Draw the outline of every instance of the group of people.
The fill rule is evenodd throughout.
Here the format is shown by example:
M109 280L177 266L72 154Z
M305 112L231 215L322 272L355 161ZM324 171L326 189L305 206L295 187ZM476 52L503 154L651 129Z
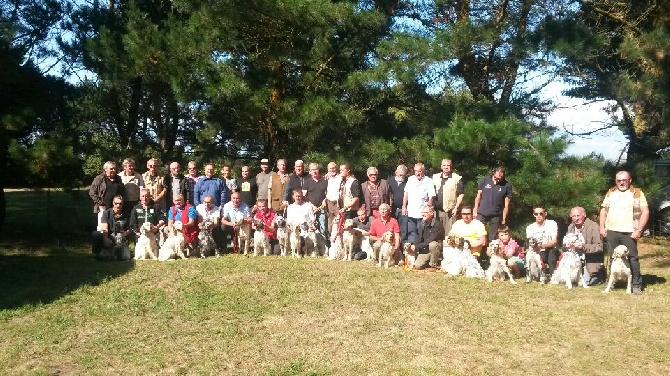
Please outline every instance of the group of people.
M204 175L199 175L196 162L189 162L187 173L182 175L180 163L172 162L166 175L158 174L158 160L147 160L147 170L143 175L135 171L135 163L131 158L123 161L123 171L117 173L116 164L112 161L104 163L104 171L94 179L89 192L99 224L93 238L93 253L98 254L101 248L109 245L109 234L122 232L132 238L143 222L151 222L155 232L179 219L182 223L186 240L191 244L196 242L200 224L208 219L220 224L213 233L217 248L224 252L242 222L253 223L253 218L264 222L263 230L270 240L274 253L279 253L275 215L282 215L288 223L298 225L306 222L326 239L327 246L342 229L334 226L334 219L352 219L359 233L369 237L372 248L378 251L383 233L392 232L392 244L401 260L403 249L417 257L413 268L431 270L438 269L445 235L451 234L467 240L473 253L485 267L487 262L486 245L495 238L503 245L510 268L518 275L524 273L523 248L511 238L507 219L512 198L512 185L505 178L505 167L496 167L491 175L481 178L473 205L465 204L463 178L453 171L453 162L446 158L441 161L440 172L428 177L423 163L416 163L410 176L406 166L401 164L388 179L381 179L375 166L366 170L367 180L359 181L352 173L349 165L329 162L324 176L318 163L309 163L307 172L302 160L295 160L293 172L288 173L286 159L276 160L276 171L271 170L268 159L260 160L260 171L255 177L251 177L251 166L243 165L240 178L232 179L230 166L223 166L216 177L214 164L205 164ZM620 244L627 245L633 278L633 292L641 293L642 283L636 244L650 216L644 193L632 185L632 178L626 170L616 173L615 186L609 190L602 204L599 225L588 218L584 208L576 206L570 212L572 222L568 228L567 245L559 242L557 222L547 219L547 212L541 204L533 208L534 222L526 227L526 237L537 240L543 261L550 274L554 271L562 246L573 248L584 255L590 284L603 283L605 278L602 238L606 238L610 251Z

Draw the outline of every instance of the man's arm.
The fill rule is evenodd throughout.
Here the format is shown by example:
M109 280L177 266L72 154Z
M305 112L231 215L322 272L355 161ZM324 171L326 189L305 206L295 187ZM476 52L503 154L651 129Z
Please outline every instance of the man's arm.
M483 190L479 189L476 196L473 211L473 218L476 218L478 213L478 210L481 198L482 192L482 191Z
M631 234L631 238L636 239L637 239L641 238L645 227L647 224L649 217L649 210L648 206L642 206L640 207L641 213L637 229Z
M511 198L509 197L505 197L504 202L504 206L502 214L502 219L501 223L503 224L507 224L507 218L509 210L509 206L511 201Z
M408 192L405 191L403 195L402 213L403 217L407 215L407 206L408 196Z
M457 196L455 205L453 210L452 211L452 216L456 216L464 198L464 194L462 193Z
M602 237L606 237L607 235L607 231L605 226L606 220L608 214L608 210L607 207L602 207L600 211L599 220L599 230Z

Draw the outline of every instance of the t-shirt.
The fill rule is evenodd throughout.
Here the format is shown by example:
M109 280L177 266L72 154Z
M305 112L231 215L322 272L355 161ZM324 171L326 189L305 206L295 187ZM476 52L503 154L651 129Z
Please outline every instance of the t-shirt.
M316 181L311 177L306 178L303 185L303 189L307 190L307 195L306 199L316 207L320 207L325 199L328 183L325 179L321 178Z
M436 196L436 195L433 183L431 179L424 175L420 181L414 174L408 178L404 191L408 195L407 200L407 215L411 218L422 218L421 211L421 207L428 202L430 198Z
M232 201L230 201L223 206L222 213L222 218L224 218L228 221L234 223L240 220L251 216L250 211L248 205L243 202L240 202L239 207L235 208Z
M241 179L236 179L236 185L240 194L241 201L252 207L255 205L258 191L258 187L255 178L251 178L247 180ZM266 189L266 196L267 194L267 187Z
M261 172L256 175L256 182L258 191L257 195L257 199L268 199L268 186L270 179L270 173L265 173Z
M459 219L453 224L451 228L450 233L463 238L471 243L476 240L477 240L482 236L487 235L486 229L483 223L476 219L473 219L470 223L466 223L463 219ZM471 250L481 249L481 247L471 247Z
M286 222L295 225L300 225L307 222L310 227L314 222L315 218L314 211L314 207L311 203L307 202L303 202L303 204L299 205L296 203L290 204L287 208L287 213Z
M208 219L213 221L214 223L218 223L221 216L221 212L220 208L216 206L212 206L212 209L208 211L207 210L204 203L196 206L196 211L199 223Z
M496 184L494 182L492 176L486 176L479 181L478 188L482 192L477 210L477 214L488 216L501 215L504 207L505 198L512 198L512 186L508 181L504 179Z
M375 218L372 222L370 228L370 236L381 237L385 232L389 231L394 234L399 234L400 230L398 221L394 218L390 218L385 222L382 221L381 217L379 218Z
M637 223L635 216L635 198L632 189L624 191L615 190L607 194L601 206L608 209L608 211L604 227L608 230L620 232L632 232L636 229ZM648 206L644 193L639 190L639 194L637 206L642 207Z
M549 240L557 238L558 230L557 223L553 220L545 220L543 225L541 226L535 222L527 226L526 230L526 234L527 238L533 238L537 239L539 243L544 243L549 241Z

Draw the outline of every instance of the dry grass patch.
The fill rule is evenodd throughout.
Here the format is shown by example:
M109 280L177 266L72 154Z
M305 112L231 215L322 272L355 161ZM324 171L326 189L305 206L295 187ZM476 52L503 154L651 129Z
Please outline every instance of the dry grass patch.
M669 337L663 329L670 316L667 309L670 292L666 282L670 274L661 262L668 256L663 244L644 245L643 274L655 281L643 296L628 296L622 287L604 295L601 288L569 290L559 286L495 283L452 277L439 273L422 273L380 269L365 262L339 262L308 258L303 260L275 257L246 258L238 255L162 263L155 262L99 263L89 260L84 247L72 248L65 252L39 251L48 257L34 257L15 249L0 255L0 265L13 267L16 273L0 278L1 284L19 283L11 292L55 286L55 290L33 301L27 296L17 300L3 295L0 299L0 366L6 373L125 374L387 375L545 373L549 374L664 373L668 368ZM25 281L16 280L25 271L34 273Z

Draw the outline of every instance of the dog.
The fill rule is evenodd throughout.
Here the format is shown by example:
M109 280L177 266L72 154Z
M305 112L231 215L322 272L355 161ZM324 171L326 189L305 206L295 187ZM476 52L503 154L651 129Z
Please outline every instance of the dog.
M573 250L568 248L564 248L563 253L558 265L551 278L551 284L560 284L564 283L568 289L571 289L575 283L584 287L584 288L588 288L588 286L584 280L582 263L579 255Z
M363 236L361 232L360 241L360 245L361 251L365 252L366 256L366 260L372 262L374 258L375 257L373 248L371 244L370 243L370 237L368 236Z
M289 242L291 251L294 258L302 258L304 255L303 250L304 252L304 242L302 236L303 229L303 225L288 224L289 234Z
M542 263L541 257L537 251L539 247L537 239L530 237L527 241L527 248L525 257L526 275L526 282L529 283L533 280L535 280L545 284L547 281L545 273L543 272Z
M463 248L461 252L461 264L463 269L463 273L466 277L473 278L483 278L485 275L485 273L475 256L471 254L469 241L465 240L463 243Z
M258 219L254 219L253 223L254 223L255 230L253 238L254 250L253 255L256 256L260 254L267 256L271 253L271 247L270 242L268 237L264 231L264 223Z
M340 219L338 216L335 216L332 222L332 226L331 230L330 239L331 244L328 250L328 260L344 259L344 247L342 239L342 232L339 227Z
M380 249L378 264L379 267L383 266L386 268L396 264L395 259L395 251L392 244L393 236L392 232L388 231L381 235L381 239L382 243Z
M614 285L618 281L627 281L627 287L626 294L632 294L632 276L628 256L629 252L627 247L623 245L619 245L614 249L611 257L612 259L610 266L610 274L606 288L603 292L607 293L611 291Z
M125 261L130 259L130 251L128 245L128 241L124 235L120 232L111 234L113 244L110 251L111 252L110 257L111 260L120 260Z
M453 276L459 275L465 272L461 262L462 258L462 252L464 243L464 239L453 234L450 234L445 237L443 244L443 256L441 264L441 269Z
M286 256L290 248L289 241L289 233L286 222L283 216L277 214L273 222L277 230L277 238L280 249L280 256Z
M251 225L245 218L241 218L235 222L236 235L237 241L237 245L239 252L245 255L248 255L250 249L253 236L251 232Z
M151 232L152 223L146 222L140 226L139 231L139 236L135 246L134 255L134 260L144 260L148 259L157 260L158 248L156 240L155 234Z
M186 259L184 252L186 242L182 230L184 225L179 221L175 221L168 237L160 248L158 258L161 261L165 261L176 258Z
M409 269L413 269L415 264L416 258L415 254L410 253L412 243L406 242L403 247L404 259L404 267Z
M353 231L353 219L346 219L344 223L342 234L342 240L344 256L344 261L350 261L354 259L355 239L355 235Z
M507 264L507 260L503 256L504 251L498 240L492 240L487 248L487 254L489 257L489 266L485 272L486 278L488 282L493 282L493 280L497 280L504 281L506 274L508 277L512 285L518 283L515 281Z
M305 255L309 254L313 257L323 256L325 252L325 239L323 235L315 229L310 228L307 232L305 238Z
M200 231L198 235L198 250L201 258L205 258L213 253L214 253L216 257L220 256L212 235L212 231L215 226L215 222L209 219L205 219L200 225Z

